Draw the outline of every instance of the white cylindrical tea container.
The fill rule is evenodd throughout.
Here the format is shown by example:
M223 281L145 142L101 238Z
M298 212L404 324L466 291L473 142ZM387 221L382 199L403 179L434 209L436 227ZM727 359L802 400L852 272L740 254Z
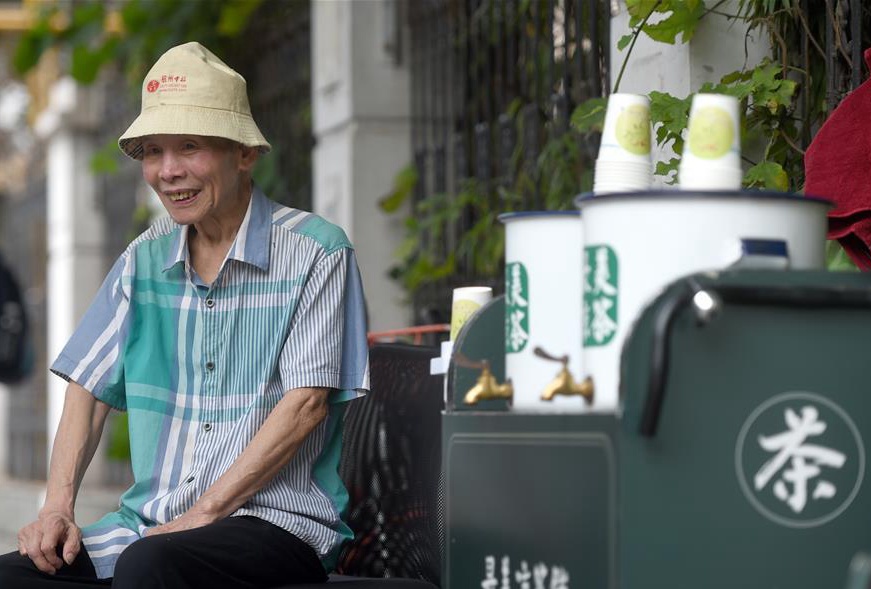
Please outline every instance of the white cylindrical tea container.
M670 283L683 276L697 272L735 267L789 268L807 270L824 268L828 210L831 205L827 200L784 193L753 191L700 192L675 190L580 196L576 201L584 217L583 365L593 380L597 408L617 408L621 349L626 337L643 308Z
M583 375L581 359L581 277L582 223L579 211L550 211L507 213L499 216L506 229L505 262L505 363L506 377L512 381L514 390L513 411L580 412L589 410L583 397L555 397L550 401L541 400L542 392L558 375L562 367L560 363L545 359L533 353L537 346L554 357L568 356L568 369L578 381Z

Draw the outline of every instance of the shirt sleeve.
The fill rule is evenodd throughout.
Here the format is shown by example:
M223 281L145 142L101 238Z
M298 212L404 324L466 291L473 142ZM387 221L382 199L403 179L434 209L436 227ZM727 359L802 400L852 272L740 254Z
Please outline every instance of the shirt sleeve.
M122 256L116 261L76 329L50 368L52 372L68 381L76 382L100 400L119 410L127 410L123 375L123 351L129 327L130 294L128 277L131 273L132 256Z
M279 370L285 391L302 387L323 387L336 389L331 396L331 402L340 402L363 396L369 387L367 328L365 305L361 279L353 248L340 248L321 259L314 267L303 289L291 322L290 330L279 360Z

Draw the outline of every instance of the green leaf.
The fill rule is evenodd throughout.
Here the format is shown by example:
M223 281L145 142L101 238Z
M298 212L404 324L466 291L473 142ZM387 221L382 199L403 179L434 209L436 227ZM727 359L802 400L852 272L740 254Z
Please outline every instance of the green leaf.
M70 72L74 79L81 83L86 84L92 83L95 79L102 63L100 53L92 51L85 45L78 45L73 47Z
M617 44L617 49L621 51L629 45L635 36L634 34L627 34L620 37Z
M662 11L662 7L666 2L658 0L626 0L627 13L630 15L630 27L635 27L656 9L658 12Z
M110 140L94 153L91 159L90 164L91 171L96 174L114 174L119 171L121 158L124 157L115 140Z
M283 158L285 149L280 140L271 140L272 148L270 152L259 156L252 174L255 182L265 193L273 195L287 195L290 191L288 184L287 176L282 172L283 163L287 160Z
M221 35L233 37L242 33L247 26L250 17L263 1L261 0L230 0L222 6L217 28L217 32Z
M707 93L722 94L736 97L740 100L743 100L752 94L755 89L755 85L752 82L735 80L730 83L726 83L721 80L720 84L704 83L697 93Z
M41 56L48 45L45 41L44 37L31 31L27 31L21 37L15 49L12 61L15 71L20 75L25 74L37 65Z
M92 50L86 44L81 44L73 46L70 72L74 79L83 84L89 84L94 82L102 66L110 61L115 54L115 50L118 43L118 39L114 37L109 37L99 48Z
M667 17L655 23L648 22L642 29L648 36L657 41L674 45L679 34L683 43L687 43L692 40L700 19L705 13L705 6L700 2L686 1L674 1L668 4L671 14Z
M797 86L796 82L782 78L783 71L779 65L771 62L764 62L754 69L751 77L754 88L752 96L754 105L766 109L773 115L783 108L789 108L791 104Z
M12 62L17 74L25 74L37 65L43 53L55 44L55 38L50 26L50 20L55 13L53 11L42 14L31 29L22 34L16 46Z
M394 179L394 185L392 191L381 198L378 202L378 206L386 213L392 213L398 210L408 199L413 192L418 181L418 174L416 169L412 164L404 168L398 173Z
M603 128L607 106L607 98L600 97L589 99L576 107L571 116L570 121L571 126L580 133L594 132L601 132Z
M122 20L124 27L128 34L137 33L145 27L149 21L149 12L142 4L139 0L131 0L123 4L120 11Z
M675 157L666 162L659 161L656 163L655 174L664 178L667 184L674 185L678 179L678 169L680 161L680 158Z
M692 96L683 99L679 99L667 93L654 91L649 93L650 103L650 112L651 122L656 132L658 145L663 145L674 141L676 149L682 133L686 129L687 125Z
M768 189L786 192L789 188L789 180L785 171L781 165L777 163L769 161L763 161L750 168L745 175L744 180L745 187L760 187Z
M453 274L456 269L456 261L455 256L452 252L445 261L439 264L435 263L429 256L424 256L416 260L406 272L403 278L407 289L413 292L426 285L447 277Z
M395 257L400 260L408 260L414 258L421 246L419 236L413 235L405 238L397 248L394 253Z
M87 3L78 4L73 11L71 23L71 28L75 29L79 29L90 25L97 24L101 26L105 18L105 8L103 4L99 2L85 2Z
M826 253L827 269L830 271L846 271L857 272L859 270L855 264L836 240L830 240L826 242Z
M721 79L721 83L727 85L742 81L747 81L750 77L753 71L749 72L738 70L725 75Z

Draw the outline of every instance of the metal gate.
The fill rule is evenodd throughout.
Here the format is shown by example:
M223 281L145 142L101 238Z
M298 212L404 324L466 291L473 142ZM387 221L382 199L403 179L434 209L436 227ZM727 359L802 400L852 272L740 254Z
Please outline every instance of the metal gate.
M568 129L570 114L580 102L607 94L610 2L596 0L431 0L408 3L411 34L410 63L412 82L412 139L414 167L418 176L414 201L419 202L436 195L456 195L473 181L480 200L492 201L494 210L554 208L541 187L544 180L535 164L551 139L562 136ZM414 300L417 319L422 322L444 322L448 317L449 289L472 281L490 283L498 293L502 287L498 271L481 277L470 255L461 255L451 276L415 294ZM437 260L442 260L457 248L459 235L479 221L482 212L470 209L460 216L455 225L426 245ZM590 145L577 145L586 155L574 173L576 187L595 156ZM571 195L565 194L561 209L571 205Z
M311 109L310 4L307 0L277 1L266 1L252 16L247 29L226 56L228 63L246 78L253 116L272 147L272 152L263 157L255 170L255 177L263 191L274 200L303 210L312 210L312 177L311 152L314 146Z

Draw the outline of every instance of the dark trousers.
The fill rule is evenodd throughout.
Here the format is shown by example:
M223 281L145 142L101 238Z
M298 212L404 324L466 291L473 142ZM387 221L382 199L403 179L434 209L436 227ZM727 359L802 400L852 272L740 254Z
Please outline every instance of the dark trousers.
M54 576L40 572L27 557L16 552L0 556L0 589L92 589L110 587L120 589L197 589L236 588L265 589L282 585L325 582L327 576L315 551L301 540L274 525L254 517L231 517L197 529L148 537L138 540L125 549L117 562L113 579L98 580L90 559L83 549L71 566L63 566Z

